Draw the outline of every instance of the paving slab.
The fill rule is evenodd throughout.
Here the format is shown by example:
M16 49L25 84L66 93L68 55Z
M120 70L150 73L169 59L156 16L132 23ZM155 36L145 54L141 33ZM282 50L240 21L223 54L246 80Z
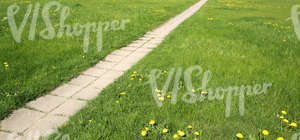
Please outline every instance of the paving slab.
M135 63L129 63L129 60L128 63L126 58L125 60L123 60L118 64L112 68L113 70L122 71L126 71L131 68L134 64Z
M76 86L84 87L86 86L96 79L95 77L85 75L81 75L79 76L76 78L75 78L69 82L69 84L78 85Z
M111 55L107 55L104 60L106 61L113 62L118 62L122 60L123 58L124 60L124 56L115 55L113 54L109 54Z
M113 51L112 54L122 56L127 56L132 53L132 51L122 50L115 50L117 51Z
M18 135L14 134L3 132L0 131L0 139L7 140L17 137L17 136Z
M123 74L123 72L122 71L112 70L110 71L103 76L98 79L93 83L90 85L93 87L101 90L113 82Z
M96 97L101 91L101 89L98 89L91 86L87 87L81 90L71 98L78 99L90 100Z
M81 89L82 89L82 87L74 85L69 84L66 84L62 85L57 88L51 92L50 93L50 94L59 96L64 97L70 97L75 94L75 93Z
M100 77L101 76L106 72L108 71L105 69L98 68L94 67L93 67L91 68L90 68L83 72L84 75L88 75L96 77Z
M115 65L118 63L113 62L101 61L95 65L95 67L109 70L110 69Z
M68 117L74 114L82 108L86 103L87 102L83 101L70 99L69 100L51 112L50 113L50 114L55 115L62 115Z
M46 117L39 120L31 127L24 132L24 137L37 137L37 138L41 136L45 136L49 135L54 132L56 128L57 128L67 121L68 119L67 117L61 116L47 115Z
M9 117L2 121L1 121L0 125L0 129L3 130L12 132L21 133L32 125L43 116L46 114L40 112L27 109L23 108L22 108L13 112Z
M124 51L122 50L127 51L134 51L140 47L128 46L126 47L124 47L120 49L120 50Z
M54 109L58 106L65 102L68 99L66 98L57 96L47 95L42 97L41 97L34 101L32 101L26 104L28 106L37 110L44 112L49 112Z

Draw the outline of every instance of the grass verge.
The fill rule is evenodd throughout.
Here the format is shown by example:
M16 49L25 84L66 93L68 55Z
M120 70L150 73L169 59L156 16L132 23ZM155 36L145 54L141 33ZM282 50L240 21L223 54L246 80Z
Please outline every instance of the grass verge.
M59 130L64 134L68 134L71 139L82 139L86 140L93 139L173 139L174 134L181 130L185 133L185 137L178 137L182 139L205 139L224 140L237 139L235 135L240 132L246 140L251 138L262 139L262 130L266 130L270 133L264 139L275 139L279 136L289 140L292 135L299 131L299 126L295 128L287 126L293 121L299 125L300 107L299 101L300 53L299 42L293 29L292 22L284 20L290 16L290 8L298 2L293 1L249 0L209 0L203 8L191 18L186 21L167 37L165 41L113 84L108 87L94 100L89 103L85 108L75 115L63 126ZM187 86L182 76L180 80L180 86L176 104L171 104L172 96L170 100L165 95L162 107L157 107L150 85L146 83L149 79L149 74L152 69L162 69L162 74L157 80L160 91L172 68L180 68L184 70L195 65L199 65L205 70L211 70L212 78L208 84L208 88L224 87L248 85L253 87L255 84L272 83L272 86L268 88L266 93L257 95L245 96L245 110L244 115L240 115L239 106L239 96L232 96L230 113L229 117L225 117L227 95L221 100L208 100L209 95L216 95L210 91L203 101L198 100L192 104L187 103L181 99L187 91ZM192 82L195 89L200 88L203 75L198 75L195 71L192 75ZM167 90L167 94L173 89L173 80ZM192 133L196 131L202 132L200 137ZM290 122L284 122L280 117L281 115ZM150 120L155 120L155 125L148 124ZM195 91L197 98L201 96L199 91ZM167 128L169 133L163 133L163 128ZM141 135L142 131L147 133L146 137ZM120 95L121 91L128 94ZM192 129L186 127L192 125ZM147 127L151 130L146 131Z

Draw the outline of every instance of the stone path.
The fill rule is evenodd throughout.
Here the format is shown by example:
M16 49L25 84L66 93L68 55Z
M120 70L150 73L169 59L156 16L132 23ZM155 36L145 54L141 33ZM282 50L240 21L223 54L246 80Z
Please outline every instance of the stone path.
M67 121L69 116L73 115L83 107L84 107L88 100L95 98L101 91L103 89L118 78L154 48L158 46L168 34L187 18L191 16L200 9L202 5L204 5L207 0L202 0L175 17L171 19L157 29L147 33L141 38L133 42L127 46L115 51L108 55L105 59L94 66L81 73L81 75L67 83L60 86L46 95L28 103L25 108L22 108L15 111L6 119L0 122L0 139L15 140L32 140L28 137L37 137L49 134L53 130L57 128Z

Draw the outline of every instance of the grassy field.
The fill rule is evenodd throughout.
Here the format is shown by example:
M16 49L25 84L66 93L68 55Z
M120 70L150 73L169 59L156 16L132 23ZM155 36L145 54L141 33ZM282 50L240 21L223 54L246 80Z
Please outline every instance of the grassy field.
M75 36L71 37L64 35L60 38L56 36L50 40L44 39L38 35L46 26L41 16L43 6L50 2L47 0L36 0L28 1L22 0L18 1L4 0L0 0L0 43L1 41L0 54L0 119L6 117L12 110L24 105L27 102L46 93L60 84L67 81L76 76L83 70L91 66L96 63L113 50L120 48L142 36L146 32L158 26L163 23L168 19L184 10L198 0L132 0L128 1L120 0L90 0L86 1L80 0L69 0L59 1L59 3L70 8L72 10L64 23L72 26L76 23L85 24L89 22L111 22L114 20L131 20L126 25L124 30L112 30L103 32L103 50L99 53L96 48L96 33L90 34L90 44L88 53L84 53L83 48L83 35L77 37ZM18 28L24 17L26 11L27 5L33 4L33 9L39 1L41 7L37 21L35 40L28 40L32 17L32 12L22 34L21 42L17 44L14 40L9 27L7 17L7 9L10 5L15 4L19 5L20 9L15 18ZM50 12L50 19L53 25L59 24L60 14L61 10L56 12L51 7ZM55 32L58 33L58 27L55 27Z
M279 138L290 139L292 135L299 131L300 115L299 93L300 89L300 44L293 29L292 21L285 21L290 15L290 10L292 6L300 2L287 0L280 1L268 0L209 0L203 8L191 18L186 21L167 37L165 41L120 78L104 90L96 99L92 101L82 110L71 118L60 130L63 134L68 134L72 140L115 139L113 140L134 139L173 139L174 134L184 132L186 136L177 139L189 139L232 140L237 139L236 134L241 133L245 139L255 138L259 140L263 139L262 131L267 130L270 134L264 138L268 140ZM162 73L158 80L158 89L161 90L172 68L180 68L184 70L195 65L201 66L204 71L208 70L212 71L212 78L208 84L208 88L214 89L218 87L224 87L248 85L253 86L257 84L272 83L265 93L251 96L245 95L245 109L244 116L240 115L239 106L239 96L232 96L230 115L225 117L227 94L222 100L208 100L207 98L215 93L209 92L207 97L195 90L197 97L201 96L206 99L191 104L181 100L187 89L183 76L181 77L178 95L176 104L171 104L171 100L167 96L173 87L173 79L165 97L161 107L157 107L151 88L147 83L151 69L161 69ZM203 75L193 73L191 78L195 89L200 88ZM149 120L155 120L155 125L149 124ZM293 122L299 127L287 126ZM142 77L142 81L135 77L131 80L132 76ZM168 129L168 133L163 133L163 128ZM285 122L280 116L284 117L289 123ZM192 133L200 132L199 136ZM126 91L125 95L119 94ZM188 128L189 124L193 128ZM147 135L142 137L142 133Z

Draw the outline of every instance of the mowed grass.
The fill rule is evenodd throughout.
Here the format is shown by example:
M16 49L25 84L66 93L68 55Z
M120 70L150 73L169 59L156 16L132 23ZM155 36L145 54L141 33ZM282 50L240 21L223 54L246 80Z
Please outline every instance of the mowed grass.
M227 140L236 140L236 133L242 133L245 139L249 139L250 135L258 140L262 130L268 130L269 134L265 139L275 139L279 136L289 140L295 133L299 132L300 114L299 94L300 88L300 54L299 41L296 37L291 21L285 21L290 15L290 8L299 2L293 1L253 0L209 0L202 9L172 32L162 44L143 59L114 83L102 91L99 96L73 117L58 130L64 135L69 135L72 140L115 139L113 140L134 139L171 139L178 130L184 131L186 136L179 139L192 139ZM150 85L147 83L151 69L161 69L163 74L158 79L158 88L161 90L172 68L180 68L184 70L195 65L201 66L204 71L208 70L212 71L212 78L208 84L208 88L224 87L248 85L253 87L255 84L272 83L265 94L245 96L245 111L243 117L239 111L239 96L232 96L231 110L229 117L225 117L227 95L221 100L208 100L206 95L203 102L197 101L193 105L181 100L187 89L183 76L180 78L181 82L176 104L171 104L171 99L165 98L162 107L158 107L153 97ZM195 70L191 77L195 89L200 88L203 75L197 75ZM290 122L298 123L298 128L289 128L278 115L283 115ZM142 136L141 132L147 129L144 127L149 127L148 136ZM131 76L135 70L140 77L131 80ZM194 136L194 131L203 131L201 136ZM148 124L150 120L155 120L156 125L152 126ZM174 79L172 81L167 93L172 91ZM169 129L169 133L162 133L163 128ZM281 114L282 110L286 111L287 115ZM193 129L186 128L192 124ZM195 93L199 98L199 90ZM128 94L120 95L121 91Z
M95 64L113 50L123 47L140 37L148 31L153 29L187 8L198 0L132 0L128 1L120 0L71 0L57 1L63 6L69 7L71 12L65 21L65 24L73 26L76 22L82 24L97 22L111 22L115 20L121 21L124 20L131 20L125 26L125 30L111 30L103 32L103 48L101 52L98 52L96 46L96 33L91 33L89 49L85 54L83 50L83 34L79 37L69 37L64 34L61 39L57 37L59 27L55 26L55 37L51 40L46 40L39 36L40 32L47 27L46 26L41 16L43 6L50 2L49 0L14 1L8 0L1 0L0 5L0 43L1 41L0 53L0 119L4 118L13 110L24 105L27 102L46 93L60 84L67 81L76 76L83 70ZM28 40L32 17L32 12L22 34L21 43L15 43L9 27L7 17L7 8L13 4L19 5L20 9L15 18L17 26L19 28L24 16L28 5L33 3L33 9L38 2L41 6L37 23L35 41ZM61 8L56 13L53 6L50 10L50 19L53 26L59 23Z

